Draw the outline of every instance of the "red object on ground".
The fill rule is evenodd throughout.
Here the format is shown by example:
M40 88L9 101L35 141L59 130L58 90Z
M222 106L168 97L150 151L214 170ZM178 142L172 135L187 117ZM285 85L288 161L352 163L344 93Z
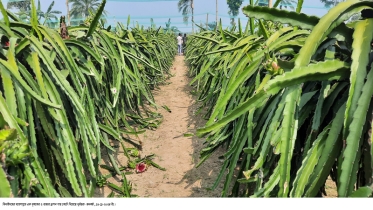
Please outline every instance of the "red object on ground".
M136 173L141 173L145 171L146 171L147 167L146 164L142 163L138 163L137 165L136 163Z

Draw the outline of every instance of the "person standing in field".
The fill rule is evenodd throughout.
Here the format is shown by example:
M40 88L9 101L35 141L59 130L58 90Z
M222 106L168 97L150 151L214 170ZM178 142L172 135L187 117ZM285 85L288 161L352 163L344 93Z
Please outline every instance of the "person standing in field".
M183 39L181 34L180 32L178 38L177 36L178 51L179 57L182 53L182 49Z
M186 52L185 51L186 45L186 41L187 39L186 34L184 34L183 39L183 52ZM185 54L186 53L184 53L184 54Z

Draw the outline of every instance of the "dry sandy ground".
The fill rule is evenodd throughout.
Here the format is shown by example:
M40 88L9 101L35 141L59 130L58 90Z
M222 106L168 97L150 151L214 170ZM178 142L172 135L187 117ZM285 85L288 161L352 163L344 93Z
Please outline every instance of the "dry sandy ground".
M199 154L203 147L204 140L195 136L189 137L184 137L184 133L195 133L196 129L203 126L206 121L199 115L194 114L198 108L196 97L191 94L192 88L189 84L190 80L187 75L187 68L185 65L183 56L176 56L171 72L174 76L170 78L167 85L162 85L159 90L154 91L155 100L160 109L156 110L163 115L163 121L158 129L154 130L148 130L143 134L140 135L138 140L143 142L142 146L141 157L148 155L155 154L154 162L165 168L167 171L162 171L154 167L150 167L144 173L128 175L126 176L133 186L132 193L141 197L150 197L154 198L165 197L220 197L223 185L224 177L218 187L213 191L207 190L207 188L212 187L221 168L222 162L217 158L225 153L223 149L218 150L204 163L198 168L195 167L199 160ZM116 155L116 159L120 166L127 166L127 160L118 142L112 142L112 145L117 147L119 151ZM327 198L337 197L336 188L335 183L329 178L326 185ZM106 187L96 189L95 197L106 197L112 192L111 188ZM108 181L121 186L120 176L108 179ZM101 164L110 165L108 157L103 154ZM171 114L162 108L164 104L171 110ZM107 170L101 169L102 174L108 174Z
M163 121L159 128L154 131L148 130L143 134L139 135L139 139L143 142L141 156L155 154L154 162L165 168L167 171L162 171L154 167L150 167L144 173L127 175L127 179L132 182L133 188L131 193L142 197L220 197L223 180L216 190L212 191L205 189L213 186L222 164L217 158L223 154L223 150L219 150L197 169L195 166L199 160L199 153L203 148L204 139L198 138L196 136L184 137L184 133L195 133L196 128L204 126L205 120L200 116L196 116L195 113L198 107L196 103L196 97L189 92L193 89L189 86L190 79L187 75L187 68L184 62L184 56L176 56L171 72L174 76L170 78L168 85L162 85L159 90L154 91L155 101L160 108L158 110L163 116ZM96 197L106 197L111 191L111 189L104 187L96 189ZM127 160L123 153L120 149L116 157L121 166L127 166ZM120 186L119 178L112 178L107 180ZM171 114L162 108L164 104L171 110ZM103 160L108 164L108 158L103 155ZM104 175L108 172L103 170Z
M336 184L329 176L328 179L327 178L325 186L325 190L327 194L326 196L323 197L330 198L337 198L338 196Z

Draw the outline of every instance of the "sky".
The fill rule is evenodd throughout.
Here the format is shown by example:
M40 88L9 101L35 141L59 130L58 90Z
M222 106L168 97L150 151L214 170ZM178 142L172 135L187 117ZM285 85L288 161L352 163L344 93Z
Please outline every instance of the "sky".
M105 10L108 10L108 24L114 24L117 22L122 22L126 25L128 14L131 18L131 27L137 22L141 25L148 26L150 25L150 20L152 17L156 26L164 26L170 17L171 19L171 26L175 26L182 32L191 32L192 26L190 20L188 24L183 23L183 18L177 7L178 0L107 0ZM216 20L216 0L194 0L194 12L195 16L194 18L195 22L199 24L201 23L206 24L206 20L208 15L208 22L212 22ZM318 0L304 0L302 12L311 15L319 16L320 17L327 13L328 9ZM224 27L230 27L230 18L228 14L228 8L226 0L218 0L218 18L221 19ZM67 12L66 4L66 0L56 0L53 9L61 11L64 16ZM42 11L46 11L53 0L40 0ZM248 18L243 14L241 9L238 16L241 20L241 24L245 25ZM247 5L249 5L250 0L244 0L241 8ZM9 0L1 0L5 7Z

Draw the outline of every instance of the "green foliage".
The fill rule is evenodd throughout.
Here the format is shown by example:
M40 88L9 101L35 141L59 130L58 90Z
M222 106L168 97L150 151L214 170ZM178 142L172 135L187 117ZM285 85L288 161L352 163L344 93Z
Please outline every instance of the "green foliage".
M235 17L239 14L239 8L241 7L243 0L227 0L227 4L229 9L228 14L232 16L233 16L231 19L231 23L232 25L236 24L234 22L234 17Z
M3 4L0 4L0 8L4 21L7 26L9 26L9 19Z
M193 4L193 0L179 0L178 4L178 8L179 12L182 12L183 17L183 21L186 23L188 23L189 17L191 13L192 15L192 22L193 20L193 10L194 12ZM192 24L194 24L193 22Z
M147 106L156 106L151 90L157 87L169 77L169 71L175 54L176 42L173 34L162 30L138 28L128 29L119 24L115 33L95 26L81 26L68 28L70 39L62 39L57 31L38 24L36 4L32 4L32 24L20 23L9 11L3 12L11 20L8 27L5 23L0 27L2 44L0 48L0 69L1 73L0 92L0 158L0 181L3 190L1 196L28 197L92 197L98 182L104 184L98 169L102 153L107 152L112 166L117 174L125 181L125 175L120 172L121 167L116 162L113 156L115 149L109 145L111 141L119 141L124 148L124 135L135 136L149 129L158 127L162 119L160 115L149 110ZM123 181L124 196L130 197L129 183ZM96 15L95 21L103 8Z
M72 5L70 12L71 17L74 19L83 19L83 20L89 17L90 15L90 11L92 11L95 15L101 4L101 0L69 0L69 4L70 2ZM108 12L105 10L102 11L103 16L106 16ZM78 23L76 23L76 25L82 22L84 21L78 21Z
M56 10L52 10L54 5L54 1L52 1L52 2L49 6L46 12L44 12L40 15L44 18L44 21L43 25L47 24L48 27L54 28L57 24L56 24L58 21L58 17L55 15L60 14L63 12Z
M229 9L228 13L233 16L237 16L239 13L239 8L241 7L243 0L227 0L227 4Z
M368 45L372 40L372 19L361 20L347 26L343 22L366 8L373 8L373 2L366 0L349 0L334 7L324 16L320 18L299 14L303 1L299 1L296 13L263 7L245 6L242 11L259 25L254 28L251 20L244 31L239 24L239 30L223 30L220 25L216 31L205 31L189 37L186 54L190 75L194 77L191 83L199 94L199 99L202 103L200 109L207 109L205 116L208 120L205 126L197 130L197 135L206 137L205 148L200 152L201 160L198 167L220 146L225 146L224 162L213 189L224 179L224 187L221 196L266 197L321 197L329 175L336 184L339 197L372 197L373 175L373 157L371 129L373 107L371 101L373 93L372 47ZM276 26L272 21L291 26Z
M175 26L171 26L171 19L169 19L168 22L164 23L166 24L166 27L163 29L166 31L170 31L174 33L179 33L182 31L178 30L179 29Z
M89 22L89 26L90 26L86 36L89 37L92 35L98 24L102 14L103 13L106 2L106 0L103 0L96 13L92 20L92 21Z
M52 11L54 4L54 0L49 6L48 8L44 13L41 8L40 0L38 0L38 6L36 7L37 19L39 21L42 19L40 18L44 18L43 26L44 25L46 24L49 27L53 28L57 25L58 19L56 15L62 13L61 11L53 10ZM16 13L19 17L19 18L25 22L29 22L31 17L31 6L29 10L20 10L20 11ZM32 5L31 3L30 1L30 5Z
M7 8L9 9L13 9L16 8L21 11L27 11L31 10L31 0L25 0L23 1L17 1L11 2L10 0L7 4Z
M344 1L346 0L320 0L320 2L324 3L325 7L329 8L335 6L339 3Z

